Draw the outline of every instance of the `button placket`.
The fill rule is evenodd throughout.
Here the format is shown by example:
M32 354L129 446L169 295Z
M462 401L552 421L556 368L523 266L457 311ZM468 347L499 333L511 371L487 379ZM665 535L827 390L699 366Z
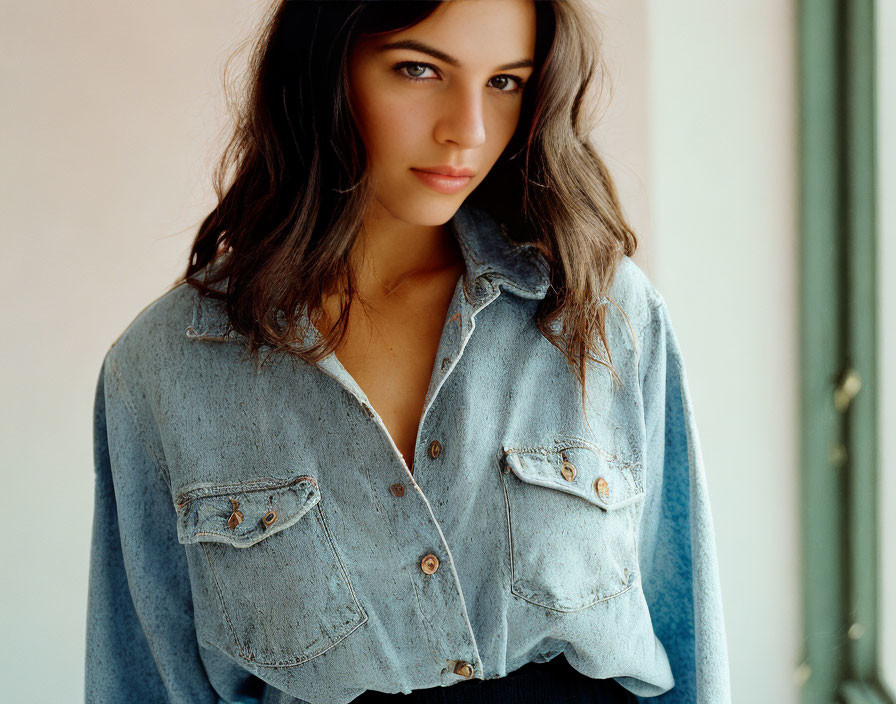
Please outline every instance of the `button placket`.
M439 566L439 561L436 555L429 553L421 561L420 565L422 571L426 574L432 574L436 572Z
M472 676L474 671L472 666L468 662L461 660L455 662L453 670L454 673L460 675L465 678L469 680Z

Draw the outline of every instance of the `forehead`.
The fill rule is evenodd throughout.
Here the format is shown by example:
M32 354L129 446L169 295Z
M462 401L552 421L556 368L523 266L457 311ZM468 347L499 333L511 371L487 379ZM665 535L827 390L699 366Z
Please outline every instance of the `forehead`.
M414 40L423 45L437 50L442 56L437 58L458 68L492 68L500 64L533 58L536 33L536 14L533 0L450 0L440 4L432 14L417 24L399 31L360 39L355 49L368 53L387 55L389 45Z

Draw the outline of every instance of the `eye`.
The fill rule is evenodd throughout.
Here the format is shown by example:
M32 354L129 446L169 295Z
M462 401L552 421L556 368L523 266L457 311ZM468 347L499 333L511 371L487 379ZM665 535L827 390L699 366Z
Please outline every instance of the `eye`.
M395 65L393 68L399 75L410 80L418 81L427 80L427 79L415 74L414 71L431 69L435 71L435 67L428 64L415 62L402 62ZM409 73L402 72L407 68L414 70Z
M514 93L522 90L526 83L522 78L507 74L501 74L493 78L504 82L501 84L507 86L511 80L516 82L516 88L509 90L498 89L502 92Z
M421 78L418 74L414 73L422 68L424 72L428 69L435 71L435 66L431 66L427 64L416 63L412 61L403 61L399 64L395 64L392 68L399 76L415 81L424 81L429 79ZM407 68L412 69L410 73L404 73L403 70Z
M433 79L419 75L430 69L437 74L438 71L436 67L426 63L406 61L396 64L392 69L400 76L408 80L417 81L427 81ZM491 78L492 82L497 79L499 81L498 92L506 94L515 94L521 92L526 84L525 80L517 76L509 74L500 74ZM516 87L509 89L505 89L504 86L511 85L511 81L515 83ZM404 70L409 68L409 72Z

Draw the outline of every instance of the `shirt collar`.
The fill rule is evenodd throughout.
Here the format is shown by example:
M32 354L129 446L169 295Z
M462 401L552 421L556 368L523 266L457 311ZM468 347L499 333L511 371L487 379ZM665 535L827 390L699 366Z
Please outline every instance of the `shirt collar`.
M464 258L469 289L486 296L493 286L498 286L523 298L539 300L544 298L550 285L549 265L537 248L530 244L517 244L510 239L503 225L482 210L465 203L456 212L449 222L450 230L458 241ZM186 330L186 336L196 339L209 340L246 339L231 329L222 301L202 297L198 291L194 291L195 295L191 321ZM214 290L226 291L226 280L213 285Z
M466 271L474 283L486 278L494 280L520 297L532 299L544 299L550 284L549 267L542 254L533 245L513 243L504 227L484 211L467 204L462 205L449 222L461 247L466 265Z

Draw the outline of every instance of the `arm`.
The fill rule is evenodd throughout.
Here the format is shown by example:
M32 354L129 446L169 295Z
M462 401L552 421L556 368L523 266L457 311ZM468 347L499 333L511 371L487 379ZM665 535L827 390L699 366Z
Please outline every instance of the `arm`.
M667 652L676 684L671 691L649 701L695 704L726 704L731 702L726 639L712 519L701 450L681 353L663 298L654 302L643 336L643 348L639 364L646 429L645 468L646 496L639 537L639 556L643 588L656 634Z
M177 539L173 505L158 452L154 453L137 421L134 405L109 351L103 363L96 389L94 412L95 498L90 564L86 638L86 670L85 693L87 702L163 702L218 703L218 698L207 677L200 657L194 628L191 591L185 553Z

